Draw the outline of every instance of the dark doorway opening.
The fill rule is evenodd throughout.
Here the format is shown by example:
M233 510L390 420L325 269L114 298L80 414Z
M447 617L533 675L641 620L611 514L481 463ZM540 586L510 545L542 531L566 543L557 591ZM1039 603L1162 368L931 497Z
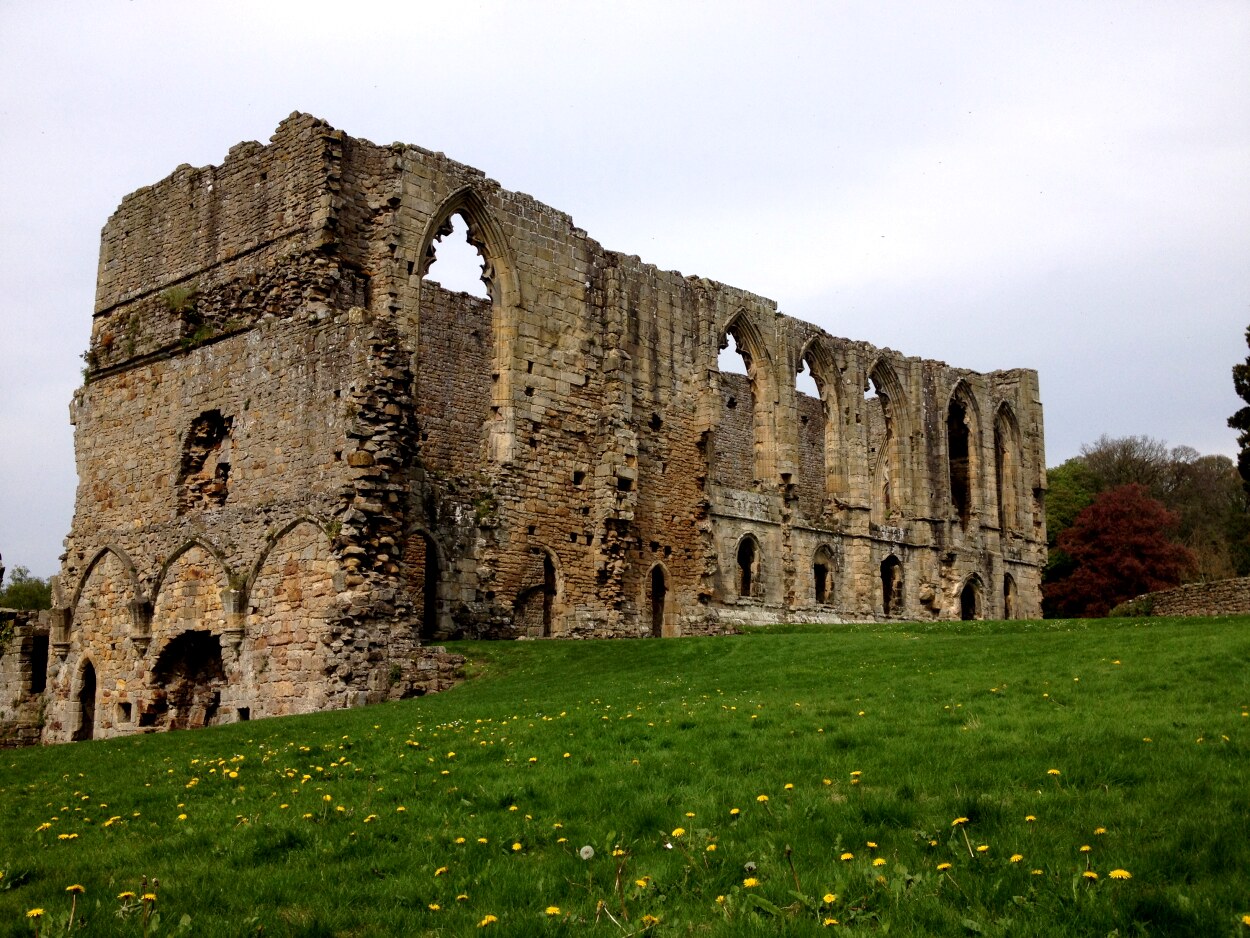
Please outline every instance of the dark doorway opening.
M738 593L740 597L751 597L754 593L756 586L756 576L758 561L758 550L754 538L748 536L743 539L739 545L737 553L738 581Z
M78 696L79 710L79 718L78 725L72 735L74 741L88 740L94 738L97 682L94 666L88 661L83 668Z
M220 688L226 682L219 638L208 631L194 630L181 633L169 642L159 656L153 672L153 682L156 688L151 706L141 716L140 725L158 726L163 722L169 730L202 727L215 721L220 700Z
M902 564L898 558L892 555L882 562L880 570L882 589L882 610L884 615L888 616L901 614L903 610L903 577Z
M664 571L661 566L657 565L652 568L650 588L651 596L651 633L653 637L662 637L666 595L667 590Z
M967 582L961 593L960 600L961 619L967 621L981 618L981 601L979 584L975 577Z

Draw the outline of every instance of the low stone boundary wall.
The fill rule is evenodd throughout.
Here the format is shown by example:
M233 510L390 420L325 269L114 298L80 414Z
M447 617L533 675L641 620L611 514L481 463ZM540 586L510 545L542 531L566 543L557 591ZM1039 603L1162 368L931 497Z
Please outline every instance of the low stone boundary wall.
M1149 601L1152 616L1210 616L1217 615L1250 614L1250 576L1205 583L1188 584L1168 590L1151 593L1139 599Z

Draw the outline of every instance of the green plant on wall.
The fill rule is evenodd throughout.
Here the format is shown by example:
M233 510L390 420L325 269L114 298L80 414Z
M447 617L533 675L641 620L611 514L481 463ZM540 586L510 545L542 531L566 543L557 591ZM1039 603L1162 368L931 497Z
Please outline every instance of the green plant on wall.
M171 312L184 316L195 311L199 290L198 284L194 282L184 284L174 285L161 292L160 298Z

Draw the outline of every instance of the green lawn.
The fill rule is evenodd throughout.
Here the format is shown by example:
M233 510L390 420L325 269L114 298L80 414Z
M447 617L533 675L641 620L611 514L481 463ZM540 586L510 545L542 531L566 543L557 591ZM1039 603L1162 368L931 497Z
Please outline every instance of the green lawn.
M0 933L62 935L71 909L89 935L142 935L146 911L148 934L356 936L491 934L807 935L827 927L866 935L1247 935L1250 906L1250 618L1205 620L1115 620L773 628L742 636L654 641L459 643L476 676L450 693L398 704L175 734L0 753ZM115 898L123 891L156 892L156 904Z

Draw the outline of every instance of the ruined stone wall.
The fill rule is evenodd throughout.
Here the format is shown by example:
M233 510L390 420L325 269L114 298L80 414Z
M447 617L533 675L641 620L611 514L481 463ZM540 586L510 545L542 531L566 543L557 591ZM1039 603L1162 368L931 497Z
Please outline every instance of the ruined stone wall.
M1145 600L1149 602L1152 616L1206 616L1250 614L1250 578L1235 578L1206 583L1194 583L1148 594L1133 601L1133 606Z
M105 228L87 382L74 399L80 486L52 627L47 739L132 732L354 704L444 687L455 666L424 643L449 636L677 636L787 619L1038 615L1044 546L1042 425L1036 375L1028 370L978 374L840 338L780 313L769 299L603 249L564 214L440 154L409 145L375 146L298 113L282 123L268 145L238 144L220 167L187 168L127 198ZM456 215L481 255L489 301L443 289L430 266ZM716 357L731 336L747 362L748 375L721 374ZM821 399L795 392L796 373L811 372Z
M39 740L42 729L49 646L47 616L35 611L0 609L0 748L30 745Z

